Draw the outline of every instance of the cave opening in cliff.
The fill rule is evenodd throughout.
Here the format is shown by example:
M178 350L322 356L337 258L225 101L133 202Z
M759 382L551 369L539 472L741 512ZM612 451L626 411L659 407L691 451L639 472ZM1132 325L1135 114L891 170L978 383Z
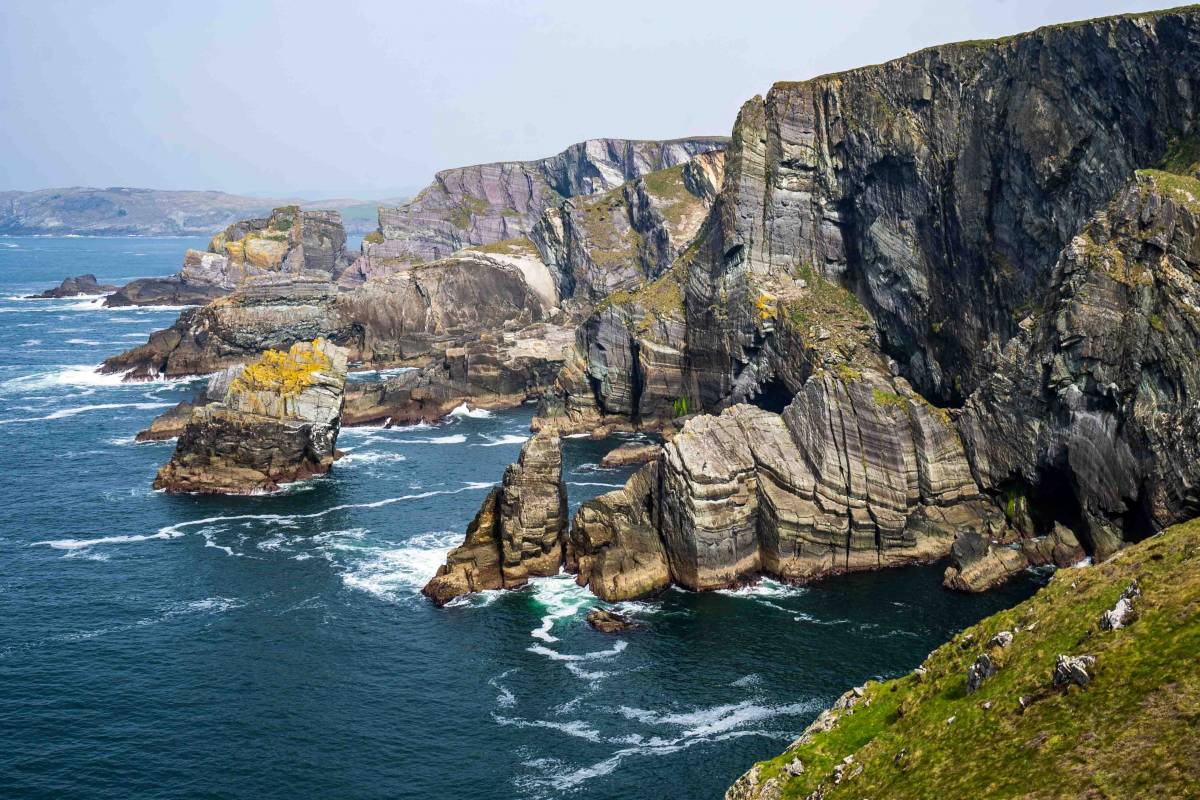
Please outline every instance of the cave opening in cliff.
M1081 537L1081 541L1087 538L1083 511L1069 473L1065 468L1050 467L1040 470L1035 486L1030 490L1029 499L1030 515L1033 521L1038 535L1045 535L1051 533L1056 523L1060 523Z
M791 402L793 395L781 380L774 378L759 385L757 395L749 400L751 404L763 410L774 413L781 414Z

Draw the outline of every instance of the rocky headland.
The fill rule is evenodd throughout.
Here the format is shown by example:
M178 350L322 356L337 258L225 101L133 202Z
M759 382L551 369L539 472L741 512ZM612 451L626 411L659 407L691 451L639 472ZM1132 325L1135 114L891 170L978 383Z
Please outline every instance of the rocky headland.
M1197 512L1196 309L1200 149L1193 98L1200 51L1200 11L1183 9L1054 27L994 42L942 46L882 65L777 87L744 107L722 163L721 189L688 243L638 276L607 272L618 284L599 285L579 258L570 274L601 297L576 331L576 343L542 402L533 428L558 434L619 429L664 430L669 440L658 459L625 487L584 505L563 541L569 567L606 600L643 596L671 583L691 589L723 588L766 575L796 583L847 571L952 557L945 583L962 590L983 590L1030 566L1098 560ZM596 202L608 215L605 254L619 250L634 185L564 207L574 214ZM1057 117L1038 110L1062 101ZM1097 135L1098 120L1117 120Z
M209 394L221 397L193 409L169 462L159 470L153 487L175 493L226 494L257 494L276 490L282 485L329 472L335 458L346 377L346 352L328 341L317 339L310 343L296 343L287 351L268 351L259 359L243 366L233 367L211 380Z

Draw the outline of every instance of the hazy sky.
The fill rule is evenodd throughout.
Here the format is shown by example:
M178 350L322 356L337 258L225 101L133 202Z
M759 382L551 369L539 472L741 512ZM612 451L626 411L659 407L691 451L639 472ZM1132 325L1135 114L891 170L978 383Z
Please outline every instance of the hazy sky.
M728 134L740 104L772 84L882 61L940 42L999 36L1054 22L1152 8L1170 3L1063 0L889 0L726 0L498 2L440 0L418 3L345 0L135 2L0 0L0 190L79 185L204 189L279 195L385 197L423 186L437 169L487 161L541 157L588 137L664 138L695 134Z

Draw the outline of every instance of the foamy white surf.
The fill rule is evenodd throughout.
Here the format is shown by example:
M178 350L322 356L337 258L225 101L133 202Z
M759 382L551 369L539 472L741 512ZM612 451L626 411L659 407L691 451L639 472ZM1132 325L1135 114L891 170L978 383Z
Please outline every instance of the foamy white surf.
M168 407L175 404L158 402L148 403L106 403L80 406L57 410L47 415L35 417L0 419L0 425L48 421L72 417L81 414L96 411L130 408L144 410Z
M359 548L356 556L341 574L342 581L347 587L366 592L376 597L392 602L413 597L433 576L451 548L462 543L462 533L455 531L436 531L417 535L398 547L379 547Z
M492 412L481 408L473 408L464 402L452 410L448 416L459 418L469 418L484 419L493 417Z
M560 641L551 632L559 620L575 618L582 610L595 604L596 598L586 589L577 585L570 576L562 575L548 578L540 578L533 581L534 591L533 600L545 610L540 626L530 632L533 637L547 643L552 643ZM573 660L564 658L555 660Z
M472 446L489 447L523 444L531 438L527 435L507 434L497 437L486 437L488 441L475 444Z

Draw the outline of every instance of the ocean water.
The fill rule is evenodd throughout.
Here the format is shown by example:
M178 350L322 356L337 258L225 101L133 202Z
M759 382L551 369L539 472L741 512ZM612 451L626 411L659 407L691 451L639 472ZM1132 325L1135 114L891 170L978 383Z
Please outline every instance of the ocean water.
M274 496L247 498L172 497L149 490L155 471L169 456L174 443L133 444L133 434L196 387L187 381L125 384L92 372L98 362L173 321L177 310L102 309L91 299L36 301L16 299L81 272L95 272L103 283L174 271L193 240L0 238L0 441L4 442L0 515L0 798L395 798L639 800L717 798L755 760L777 753L828 703L852 684L905 673L954 631L1031 593L1028 580L980 597L956 595L940 588L940 567L913 568L833 579L801 589L768 582L739 591L696 594L672 590L654 602L622 604L641 627L614 637L593 632L582 619L595 600L566 577L537 580L528 590L469 597L438 611L418 594L526 438L531 409L453 417L439 425L397 429L346 429L338 443L349 453L332 475ZM629 470L601 470L595 465L611 443L571 438L565 448L571 506L622 483Z

